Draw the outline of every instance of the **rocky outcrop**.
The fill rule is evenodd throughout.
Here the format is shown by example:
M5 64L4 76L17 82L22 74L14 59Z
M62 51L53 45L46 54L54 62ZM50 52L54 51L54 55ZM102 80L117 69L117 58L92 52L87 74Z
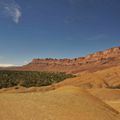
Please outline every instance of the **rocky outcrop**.
M36 59L33 59L31 63L32 64L51 64L66 65L74 65L83 64L91 62L105 61L109 60L108 61L112 59L113 58L120 56L120 47L114 47L116 48L107 49L109 50L102 51L87 55L86 57L82 57L71 59L66 59L68 58L62 59L51 59L53 58L39 59L40 58Z
M66 58L64 59L54 59L50 58L42 59L34 59L28 64L20 68L22 70L26 70L43 71L47 71L60 72L77 73L79 72L88 70L93 71L97 69L103 69L107 67L114 66L119 64L120 56L120 47L113 47L115 48L108 49L104 51L97 52L92 54L90 54L84 57L75 58L71 59Z

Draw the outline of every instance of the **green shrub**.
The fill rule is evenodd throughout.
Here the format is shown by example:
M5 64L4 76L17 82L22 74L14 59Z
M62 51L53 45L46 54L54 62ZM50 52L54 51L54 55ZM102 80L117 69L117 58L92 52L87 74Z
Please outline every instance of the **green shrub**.
M58 82L62 81L67 78L71 78L75 76L71 74L60 73L62 72L59 73L45 72L28 71L0 71L0 88L7 88L11 87L18 86L30 87L37 86L37 87L50 85L54 83L58 83Z

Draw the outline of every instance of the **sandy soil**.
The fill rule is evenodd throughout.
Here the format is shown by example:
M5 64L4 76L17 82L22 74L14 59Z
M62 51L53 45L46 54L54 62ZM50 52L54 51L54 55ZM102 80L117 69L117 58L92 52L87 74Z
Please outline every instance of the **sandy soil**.
M119 112L118 112L97 98L87 92L76 87L72 87L68 86L70 87L64 87L48 92L27 93L1 93L0 96L0 120L120 120Z
M74 78L70 78L63 81L55 85L59 87L60 86L71 85L84 88L89 88L87 89L92 88L112 88L120 86L120 66L117 67L113 67L108 69L102 70L95 72L91 73L87 72L84 72L80 74L76 77Z
M107 89L103 88L105 89L89 89L88 91L93 95L97 97L109 105L115 109L120 112L120 89Z

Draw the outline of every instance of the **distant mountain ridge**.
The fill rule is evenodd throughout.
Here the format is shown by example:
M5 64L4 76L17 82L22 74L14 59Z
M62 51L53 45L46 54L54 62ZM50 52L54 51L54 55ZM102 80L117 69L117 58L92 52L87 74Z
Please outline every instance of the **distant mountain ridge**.
M57 72L63 72L75 74L79 74L81 72L90 71L88 72L93 72L99 70L108 68L120 65L120 46L118 47L111 48L106 50L93 53L88 55L84 57L80 57L71 59L66 58L62 59L54 59L50 58L40 59L41 58L34 59L29 63L25 65L21 66L15 67L0 68L2 70L14 70L31 71L40 71Z
M116 56L120 55L120 47L116 47L114 48L108 49L104 51L97 52L92 54L87 55L86 57L82 57L71 59L66 59L68 58L62 59L54 59L50 58L42 59L33 59L31 63L32 64L46 64L44 63L51 64L55 64L68 65L72 65L76 64L79 65L84 64L90 62L91 62L106 61L112 59L110 58L118 57Z
M17 67L17 70L21 70L34 71L42 71L57 72L61 72L72 73L76 74L80 72L87 71L91 71L89 72L100 70L98 69L103 69L108 68L114 66L120 65L120 47L113 47L115 48L111 48L104 51L100 51L95 53L90 54L84 57L80 57L71 59L66 58L64 59L54 59L50 58L42 59L33 59L29 64L19 67Z

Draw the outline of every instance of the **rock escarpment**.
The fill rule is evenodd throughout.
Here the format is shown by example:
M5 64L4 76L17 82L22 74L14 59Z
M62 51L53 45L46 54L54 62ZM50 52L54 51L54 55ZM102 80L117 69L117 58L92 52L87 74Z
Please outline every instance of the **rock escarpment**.
M108 49L104 51L97 52L92 54L90 54L84 57L75 58L71 59L66 58L64 59L54 59L50 58L42 59L33 59L30 63L19 68L19 69L24 70L42 71L61 72L74 73L78 73L82 71L96 71L98 69L102 69L107 68L113 66L119 65L120 64L119 59L120 61L120 47L113 47L115 48Z

